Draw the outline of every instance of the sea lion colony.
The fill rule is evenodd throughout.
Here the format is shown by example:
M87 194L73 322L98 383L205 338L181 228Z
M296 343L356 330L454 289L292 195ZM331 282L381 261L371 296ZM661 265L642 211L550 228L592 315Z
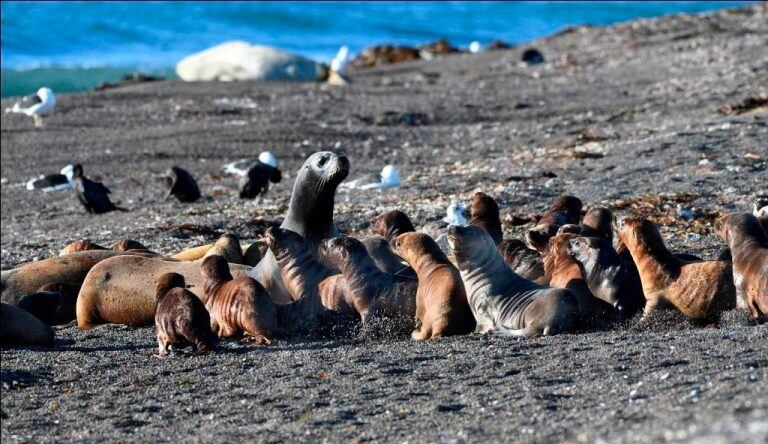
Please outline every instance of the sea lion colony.
M169 348L191 346L196 354L215 349L219 338L237 339L252 344L271 344L274 339L359 335L398 335L408 331L415 340L428 340L448 335L493 332L503 335L529 337L612 328L620 322L645 323L656 309L674 309L701 325L717 325L722 312L739 307L747 309L758 323L766 322L768 313L768 241L763 213L731 213L717 220L714 229L729 250L731 260L708 261L671 252L653 222L637 216L615 217L607 207L586 208L578 197L561 195L528 232L525 239L504 239L498 203L481 191L473 195L468 225L450 225L443 234L448 246L444 248L426 233L418 232L408 215L396 209L382 213L370 222L374 236L358 240L340 234L332 219L336 188L349 174L348 158L330 151L311 154L298 173L285 219L280 228L268 228L263 237L253 244L241 245L235 236L227 233L216 242L167 256L150 251L138 241L122 240L106 248L82 239L69 245L57 256L2 272L3 346L53 346L51 326L75 322L83 330L103 323L155 326L160 356L167 355Z

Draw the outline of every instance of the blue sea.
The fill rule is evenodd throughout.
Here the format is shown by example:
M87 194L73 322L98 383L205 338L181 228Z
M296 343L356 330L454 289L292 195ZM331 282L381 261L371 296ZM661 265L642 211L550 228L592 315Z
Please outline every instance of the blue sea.
M417 45L443 38L458 46L467 46L473 41L484 43L499 39L512 43L519 43L549 34L569 25L587 24L600 25L679 12L693 13L737 6L745 2L592 2L574 3L552 2L488 3L466 2L340 2L336 3L164 2L2 2L2 97L31 93L44 84L59 92L88 90L101 82L114 80L134 72L172 76L175 63L187 55L233 39L274 46L322 61L330 60L341 45L348 45L353 54L370 45L389 43Z

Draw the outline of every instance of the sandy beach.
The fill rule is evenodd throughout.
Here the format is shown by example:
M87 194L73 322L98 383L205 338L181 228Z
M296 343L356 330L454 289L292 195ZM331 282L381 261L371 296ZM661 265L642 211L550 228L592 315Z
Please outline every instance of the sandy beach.
M321 150L343 151L352 161L351 179L378 172L388 162L398 167L404 184L394 190L338 190L335 219L342 231L354 236L369 235L369 218L387 209L401 208L420 227L439 222L451 201L467 202L480 189L499 201L506 237L520 237L531 225L511 223L544 210L560 193L574 194L590 205L606 205L622 216L632 210L654 217L671 249L714 260L725 246L711 231L716 216L731 211L751 211L755 196L767 194L768 136L768 44L768 5L762 3L727 11L639 20L608 27L576 27L513 49L408 62L354 73L346 87L314 83L193 83L157 81L88 93L59 95L56 112L37 130L29 117L1 115L2 268L6 269L57 254L66 244L83 237L104 245L128 236L165 255L211 241L228 231L248 242L282 219L297 170L309 153ZM476 335L418 343L405 338L381 341L278 342L270 347L225 343L217 353L157 360L153 328L106 326L83 332L72 326L58 329L55 349L2 349L2 442L199 440L463 442L764 442L768 437L768 325L754 325L746 311L727 312L719 328L702 328L672 313L661 313L643 330L629 324L613 331L522 340ZM71 191L28 192L22 184L40 174L54 173L73 161L83 164L86 175L110 187L115 203L131 211L87 215ZM266 149L276 154L284 179L258 202L237 199L237 179L220 175L223 164L256 155ZM196 176L204 198L192 205L164 199L163 172L176 164ZM520 63L521 53L530 46L542 51L547 62L530 66ZM177 229L185 221L209 228L209 235ZM692 210L693 221L678 219L678 207Z

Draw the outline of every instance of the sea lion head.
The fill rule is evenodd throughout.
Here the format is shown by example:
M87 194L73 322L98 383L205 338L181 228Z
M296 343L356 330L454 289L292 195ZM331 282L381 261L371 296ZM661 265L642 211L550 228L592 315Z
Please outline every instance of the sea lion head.
M622 290L628 278L626 270L622 265L621 259L608 240L598 237L576 237L567 241L567 252L578 264L594 295L610 304L620 312L628 308L629 298Z
M230 270L228 262L221 256L215 254L204 258L201 264L201 272L203 277L206 282L221 282L233 280Z
M753 215L745 212L733 212L719 218L714 225L714 232L730 246L734 243L738 243L746 236L757 239L763 248L768 248L768 236L763 229L759 219Z
M404 212L397 210L392 210L380 214L374 217L371 222L372 229L374 233L384 237L389 241L402 233L415 231L415 228L409 218Z
M581 216L582 203L580 199L574 196L566 195L562 195L558 197L550 208L550 211L564 214L567 218L565 223L579 224Z
M447 262L447 258L432 238L424 233L414 231L401 234L393 238L390 244L392 251L413 266L419 258L425 255L430 255L444 258Z
M460 269L474 268L482 265L489 260L489 256L494 253L498 255L496 244L486 230L482 228L473 226L464 226L450 225L446 232L448 244L455 257Z
M471 216L472 220L479 219L479 220L490 221L499 219L500 213L497 202L490 196L483 192L476 192L472 197L470 207Z
M613 238L613 215L609 208L601 207L593 207L587 211L582 221L582 226L586 227L588 232L587 234L591 236L604 238L611 242Z
M549 239L558 233L559 226L554 224L542 224L536 226L528 231L526 234L526 240L529 245L540 253L542 253L546 251L548 247Z
M236 263L242 263L242 248L238 239L237 236L231 233L225 233L216 241L204 257L215 255L222 256L227 262Z
M640 251L650 252L654 251L665 250L663 239L659 231L651 221L641 217L631 216L616 221L615 230L617 233L619 242L631 250L634 248Z
M123 239L113 244L109 248L117 251L140 250L148 250L148 248L143 244L137 241L130 239Z
M335 189L349 174L350 163L347 157L343 155L328 151L323 151L312 154L305 162L298 174L296 182L298 184L303 182L311 178L311 183L315 184L317 194L320 194L329 189Z
M163 274L157 278L156 283L156 299L160 299L168 293L171 289L176 288L185 288L185 279L181 274L172 272Z
M300 255L304 252L311 254L307 243L303 237L297 233L288 229L273 227L269 227L264 234L264 241L278 261L289 256L295 257Z
M346 236L339 236L325 241L322 245L323 255L338 268L344 270L350 264L359 264L363 262L368 254L366 248L359 240Z

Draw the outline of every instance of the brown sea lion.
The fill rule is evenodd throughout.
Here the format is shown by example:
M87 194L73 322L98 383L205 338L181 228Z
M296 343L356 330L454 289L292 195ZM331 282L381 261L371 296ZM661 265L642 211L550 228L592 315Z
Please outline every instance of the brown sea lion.
M16 304L24 296L36 291L45 284L59 282L82 283L90 269L100 261L116 256L125 255L129 253L107 250L89 250L51 258L30 263L11 270L5 270L1 271L2 293L2 301L7 303ZM150 258L154 255L138 253Z
M503 240L503 235L498 204L493 198L482 192L477 192L472 197L470 208L471 217L470 221L470 225L485 229L497 245Z
M162 274L174 272L183 276L189 290L201 299L205 296L199 262L170 261L149 257L144 257L131 254L106 259L92 268L83 282L77 301L77 320L79 329L88 329L107 323L143 326L153 324L156 305L156 295L154 283ZM233 264L231 270L235 276L245 275L252 269L246 266Z
M736 295L731 264L723 261L686 262L674 256L666 247L659 231L649 220L637 217L629 217L617 222L618 240L626 246L638 268L646 301L644 312L645 319L661 304L669 303L688 317L702 319L716 323L721 312L736 307Z
M392 240L393 251L411 265L418 275L418 287L416 297L416 315L421 324L419 329L413 332L412 337L418 341L442 336L466 334L474 330L475 324L459 272L431 237L423 233L410 232L399 235Z
M371 228L375 234L385 237L389 242L395 237L403 233L416 231L414 226L408 216L400 210L392 210L380 214L372 219L371 224Z
M194 261L202 259L205 255L213 246L212 244L199 245L201 246L192 247L172 255L171 258L183 261Z
M536 336L557 334L575 330L581 326L579 309L576 297L568 289L552 288L538 285L519 276L508 267L495 247L493 239L481 228L469 226L451 226L448 230L448 240L456 258L462 278L466 286L470 305L477 321L477 331L482 333L493 331L512 336Z
M223 257L216 255L211 255L202 260L201 267L205 296L203 300L210 314L211 328L220 338L243 338L249 342L257 344L271 344L271 338L275 336L278 326L264 321L270 319L276 319L275 306L272 302L268 293L257 281L247 276L233 277L230 271L230 266Z
M580 226L581 230L580 233L582 236L593 237L599 237L611 242L613 241L613 215L610 209L603 207L592 207L587 211L582 220Z
M185 287L184 277L177 273L166 273L159 277L156 284L156 295L155 328L160 356L167 355L171 346L175 349L190 346L194 349L195 353L203 353L215 347L218 339L211 329L211 318L202 301Z
M407 277L413 279L417 279L417 275L411 267L404 263L403 259L393 253L387 239L381 236L369 236L360 240L378 268L387 273Z
M741 212L726 214L715 222L715 232L727 243L733 258L733 276L737 295L745 302L747 307L755 318L762 321L768 320L768 235L762 228L758 219L749 213Z
M77 252L85 251L98 250L107 250L103 247L86 239L82 239L71 243L67 245L60 251L59 256L63 256L69 254Z
M415 325L416 315L416 298L418 286L417 279L387 273L378 268L362 243L356 239L344 236L326 240L324 244L324 254L330 262L340 269L346 282L346 299L360 315L362 320L366 322L369 315L393 320L412 330Z
M349 161L345 156L326 151L312 154L305 162L297 174L287 214L280 227L296 232L303 237L310 246L310 250L315 257L322 261L318 249L322 241L340 234L333 221L333 213L336 188L349 174ZM280 276L280 269L271 251L269 250L250 275L264 286L275 301L286 304L292 300Z
M76 303L80 285L72 283L52 283L43 286L34 293L24 296L18 303L18 307L30 313L48 325L59 325L66 324L76 319Z
M586 326L605 326L617 317L613 305L599 298L592 293L579 265L570 254L568 248L569 242L578 238L580 234L566 233L559 233L549 240L549 248L543 258L545 274L550 276L549 286L557 288L565 288L571 291L576 297L582 319Z
M118 251L141 250L149 251L148 247L147 247L142 243L132 239L123 239L111 245L109 248L110 249Z
M13 305L5 303L0 303L0 343L3 347L10 346L33 346L52 347L54 342L54 332L50 327L29 313Z
M604 238L592 237L578 237L568 241L567 251L578 264L592 294L613 306L619 314L619 319L627 319L632 317L644 307L645 301L638 273L636 280L630 273L628 265L622 260L609 241Z
M537 225L546 225L550 224L560 226L567 224L572 224L579 225L581 218L581 214L582 204L581 200L574 196L564 195L560 195L555 201L545 214L538 220Z
M522 277L535 282L544 276L544 266L542 256L538 251L528 248L524 242L518 239L505 239L496 246L508 266L516 273Z
M223 257L227 262L235 264L243 264L243 252L239 241L236 235L230 233L226 233L219 238L203 256L203 259L212 255L218 255Z

